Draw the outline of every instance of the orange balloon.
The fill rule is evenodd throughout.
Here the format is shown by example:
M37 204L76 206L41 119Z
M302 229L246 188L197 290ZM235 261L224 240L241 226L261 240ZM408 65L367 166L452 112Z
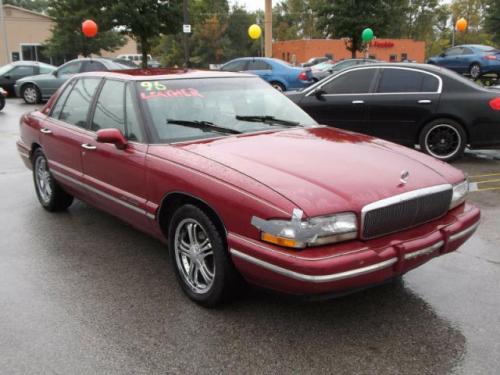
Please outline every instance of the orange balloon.
M82 31L85 36L90 38L95 36L96 35L98 31L98 27L96 23L92 20L87 20L82 23Z
M460 18L456 23L456 29L461 32L464 32L466 29L468 25L467 20L464 18Z

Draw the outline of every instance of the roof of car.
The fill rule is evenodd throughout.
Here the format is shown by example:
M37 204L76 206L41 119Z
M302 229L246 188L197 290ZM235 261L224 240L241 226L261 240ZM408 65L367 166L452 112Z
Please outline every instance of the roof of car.
M119 70L99 72L92 72L80 74L80 76L92 76L115 77L123 79L136 81L153 80L163 80L186 79L209 78L258 78L252 74L203 70L188 70L173 68L151 68L145 69L139 68L137 69Z
M52 65L42 62L36 61L26 60L22 60L24 61L18 61L10 63L15 66L18 65L31 65L35 66L39 65L52 66Z

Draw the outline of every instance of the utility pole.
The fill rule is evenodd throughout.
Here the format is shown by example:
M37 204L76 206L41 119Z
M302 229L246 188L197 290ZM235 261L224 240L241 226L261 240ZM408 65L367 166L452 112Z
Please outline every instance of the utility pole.
M273 30L272 23L272 0L265 0L265 17L264 21L265 25L265 56L268 57L272 57L272 28Z
M188 0L183 0L183 33L184 55L184 68L187 70L189 67L189 35L191 32L191 25L189 24L188 9Z
M0 22L1 30L3 37L3 42L5 51L6 59L6 63L12 62L11 61L11 59L9 51L8 44L6 29L4 13L3 8L3 2L4 1L0 0Z

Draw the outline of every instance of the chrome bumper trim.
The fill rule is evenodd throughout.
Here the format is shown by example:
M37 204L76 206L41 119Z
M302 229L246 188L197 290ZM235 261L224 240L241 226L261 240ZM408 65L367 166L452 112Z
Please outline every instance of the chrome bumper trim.
M359 276L381 270L389 267L397 262L397 258L392 258L385 261L368 266L351 270L333 274L325 275L309 275L303 274L272 264L231 248L230 251L231 254L250 263L257 265L274 272L300 281L315 283L322 283L336 281Z
M155 216L151 214L140 208L123 201L113 196L93 187L88 185L69 176L65 175L65 174L55 170L51 170L51 173L72 183L79 186L116 203L131 210L144 215L153 220L155 219Z
M430 254L436 251L441 248L444 244L444 240L443 242L442 240L430 246L416 251L405 254L404 259L407 260L413 259L422 256Z
M473 233L477 228L478 227L480 222L479 221L470 227L462 231L452 235L449 238L449 242L452 242L460 239L468 235Z
M17 152L20 154L21 157L27 158L25 159L30 159L30 158L29 154L24 153L20 151Z

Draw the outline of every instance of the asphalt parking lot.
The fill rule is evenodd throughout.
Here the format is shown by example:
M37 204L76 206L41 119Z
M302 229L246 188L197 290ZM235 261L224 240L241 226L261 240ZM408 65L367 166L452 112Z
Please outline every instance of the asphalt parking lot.
M476 186L469 199L482 208L482 223L474 237L456 252L434 260L406 275L401 281L334 300L309 302L250 288L235 302L215 310L207 310L190 302L178 287L164 246L113 217L78 201L65 213L51 214L43 210L36 199L30 173L21 162L15 148L20 114L33 108L11 98L0 116L0 312L0 374L138 374L191 373L318 374L499 374L500 364L500 151L471 152L453 165L468 172Z

